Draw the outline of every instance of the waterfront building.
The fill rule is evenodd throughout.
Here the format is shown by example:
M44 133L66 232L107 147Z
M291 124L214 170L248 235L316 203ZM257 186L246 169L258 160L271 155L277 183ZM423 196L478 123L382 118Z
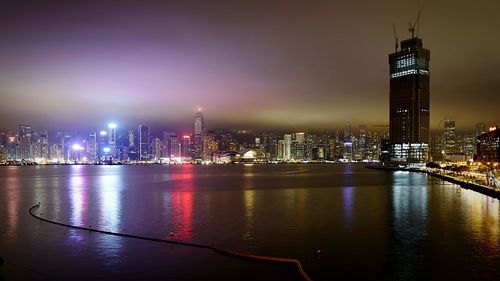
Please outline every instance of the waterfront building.
M444 131L443 135L444 145L444 152L445 158L458 153L457 148L457 139L456 132L455 121L451 119L448 119L444 121Z
M434 161L443 161L444 159L444 152L443 139L443 135L439 134L441 135L436 135L431 138L430 149L430 154L433 162Z
M151 153L153 160L157 161L161 159L163 155L163 146L161 141L160 138L156 137L152 139L151 148Z
M98 148L97 143L97 134L96 132L93 132L89 133L89 141L87 151L88 155L88 159L90 163L93 163L97 162L97 152Z
M192 153L191 136L186 134L187 135L183 135L181 141L181 157L183 161L191 161L192 159Z
M500 163L500 128L495 126L490 128L489 132L482 133L477 139L478 139L476 160L485 163Z
M401 162L423 162L428 160L428 154L430 111L430 82L429 78L430 74L429 69L430 51L423 47L422 39L413 35L414 29L411 28L412 38L401 41L401 49L396 48L395 52L389 55L390 75L390 84L389 119L391 150L391 160Z
M462 149L463 153L465 156L466 160L473 160L475 151L476 149L476 141L473 134L466 134L463 136Z
M286 161L290 161L291 159L291 152L292 138L291 134L286 134L284 135L283 150L283 160Z
M277 147L277 160L283 161L284 159L284 140L278 140Z
M213 155L219 150L218 143L216 140L215 135L212 133L206 133L203 139L203 154L204 152L203 158L204 160L208 160L212 161L213 159Z
M149 126L143 125L139 125L138 128L139 146L138 144L139 150L139 160L141 161L145 161L150 160L150 154L149 150L150 146L150 130Z
M161 157L170 158L172 153L170 151L170 145L169 143L172 136L176 136L176 132L175 131L165 130L163 132L162 144L163 142L163 156Z
M306 151L305 133L303 132L298 132L300 133L295 133L295 138L293 142L293 159L298 161L302 161L307 159L305 159L306 153L305 149Z
M115 123L112 123L108 124L108 134L107 132L108 140L108 146L110 150L110 156L113 158L115 158L117 154L116 147L116 139L117 141L116 134L116 130L117 126Z
M181 156L181 145L180 145L178 137L175 135L169 137L169 158L171 159L176 158L180 158Z
M200 108L199 107L198 111L195 116L194 127L194 159L197 160L201 160L203 157L203 139L205 131L204 124L204 118Z
M367 159L368 155L368 150L367 152L368 144L367 133L367 129L366 125L359 125L358 130L358 144L356 153L358 157L356 157L364 160Z
M107 134L109 134L105 131L103 130L99 132L98 151L98 156L99 160L104 160L104 159L106 152L104 151L108 151L108 139Z
M20 158L26 160L30 160L33 158L32 155L32 135L33 131L31 126L27 125L19 125L19 136L20 154Z

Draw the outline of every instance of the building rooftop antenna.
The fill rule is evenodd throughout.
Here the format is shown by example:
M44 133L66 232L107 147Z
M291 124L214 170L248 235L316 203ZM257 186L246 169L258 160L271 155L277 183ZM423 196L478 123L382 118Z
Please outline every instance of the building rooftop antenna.
M394 23L393 25L393 31L395 43L395 52L399 51L398 50L398 42L399 44L398 38L396 32L396 27Z
M415 31L417 32L417 36L418 38L418 33L419 25L421 10L419 9L418 13L417 18L413 24L410 21L409 26L409 28L408 29L411 34L411 37L414 38L415 36Z

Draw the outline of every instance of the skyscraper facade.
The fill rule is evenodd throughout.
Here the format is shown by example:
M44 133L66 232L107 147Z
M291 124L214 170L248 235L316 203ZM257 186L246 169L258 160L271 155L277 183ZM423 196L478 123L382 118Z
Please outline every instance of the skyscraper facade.
M422 38L413 37L401 42L401 49L389 55L390 75L390 100L389 104L390 110L390 129L391 159L395 161L410 162L422 162L428 159L429 128L430 112L430 87L429 78L430 74L429 69L430 51L423 47Z
M150 130L149 126L141 125L138 126L139 147L139 160L142 161L149 160L150 158L149 148L150 146Z
M204 118L202 113L200 109L199 109L195 116L194 125L194 156L195 160L201 160L203 157L203 147L204 125Z
M91 132L89 135L88 155L89 161L92 163L97 162L97 152L98 148L97 143L97 133L95 132Z
M28 160L33 158L32 155L32 145L31 141L32 135L32 127L27 125L19 125L19 135L20 155L21 159L23 159Z
M457 144L457 138L455 130L456 130L455 124L455 120L449 119L444 121L444 151L445 157L448 156L453 155L458 153Z

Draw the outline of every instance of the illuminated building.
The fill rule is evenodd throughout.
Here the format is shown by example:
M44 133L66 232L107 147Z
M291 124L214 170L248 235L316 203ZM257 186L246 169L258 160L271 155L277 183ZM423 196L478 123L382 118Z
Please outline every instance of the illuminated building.
M17 158L17 153L19 149L19 145L16 137L15 134L11 133L8 137L7 147L8 159L11 160L16 160Z
M28 125L19 125L19 136L20 154L20 158L26 160L30 160L33 158L32 155L32 145L31 141L32 135L32 127Z
M203 139L205 130L204 127L204 118L200 108L199 107L198 111L195 116L194 127L194 159L197 160L201 160L203 156Z
M37 162L39 161L43 161L49 159L49 140L48 133L47 129L42 131L32 133L32 156Z
M360 159L367 159L368 153L367 129L366 125L359 125L358 129L359 133L358 141L358 145L356 153Z
M292 159L299 161L301 161L305 160L305 133L301 132L299 133L295 133L295 138L292 142Z
M180 158L181 156L181 145L180 145L178 137L176 135L172 135L169 139L169 156L171 159L174 158Z
M105 131L100 131L99 135L98 148L98 156L99 160L105 160L103 159L105 155L104 149L108 148L108 139L107 134L109 134Z
M444 135L444 151L445 157L456 154L458 153L457 148L457 140L455 122L454 120L449 119L444 121L444 132L443 137Z
M181 141L181 158L187 161L192 160L191 153L191 137L188 135L183 135Z
M389 128L390 126L391 159L395 161L408 162L423 162L428 160L429 128L430 102L429 99L430 91L429 84L429 69L430 51L423 48L422 39L413 36L412 31L412 38L402 41L400 49L389 55L390 73L390 100L389 104L390 116Z
M284 135L283 144L283 159L284 161L288 161L291 160L291 153L292 137L290 134L286 134Z
M211 160L213 159L213 155L219 150L218 143L215 138L214 134L208 133L204 136L203 143L203 152L204 154L203 159L206 160Z
M284 160L284 140L278 140L277 149L277 160Z
M152 155L153 160L158 160L162 158L163 154L163 146L160 138L157 138L157 137L152 139L151 149Z
M89 162L93 163L97 162L97 149L98 151L97 143L97 133L95 132L93 132L89 134L89 142L87 150L88 150L88 157Z
M150 130L149 126L144 125L140 125L138 126L139 146L139 160L142 161L150 160L150 155L149 151L150 143Z
M128 147L130 148L134 148L135 146L135 136L133 132L133 130L129 130L128 133Z
M482 133L481 135L477 137L478 141L477 148L477 153L476 160L484 163L493 162L500 163L500 130L497 126L490 128L489 132Z
M437 136L433 136L431 139L430 148L430 152L432 159L432 161L443 161L444 159L443 139L443 135L439 135Z
M351 124L350 122L346 122L344 128L344 142L352 142L352 138L351 140L352 134Z
M117 152L116 149L116 129L117 125L115 123L111 123L109 124L108 125L108 147L109 147L111 152L110 153L113 158L116 157Z

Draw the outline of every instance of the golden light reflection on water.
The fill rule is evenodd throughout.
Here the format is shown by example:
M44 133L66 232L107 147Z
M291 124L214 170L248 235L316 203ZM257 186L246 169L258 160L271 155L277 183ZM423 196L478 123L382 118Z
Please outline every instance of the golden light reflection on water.
M251 189L247 190L243 190L243 197L245 213L246 222L245 227L245 231L242 238L244 240L252 240L254 235L254 227L255 225L254 218L255 190Z
M483 243L486 250L490 252L490 254L500 255L499 251L500 249L500 211L499 200L486 196L476 192L467 190L461 194L465 210L464 214L469 217L467 219L471 222L467 226L470 233L474 240Z

